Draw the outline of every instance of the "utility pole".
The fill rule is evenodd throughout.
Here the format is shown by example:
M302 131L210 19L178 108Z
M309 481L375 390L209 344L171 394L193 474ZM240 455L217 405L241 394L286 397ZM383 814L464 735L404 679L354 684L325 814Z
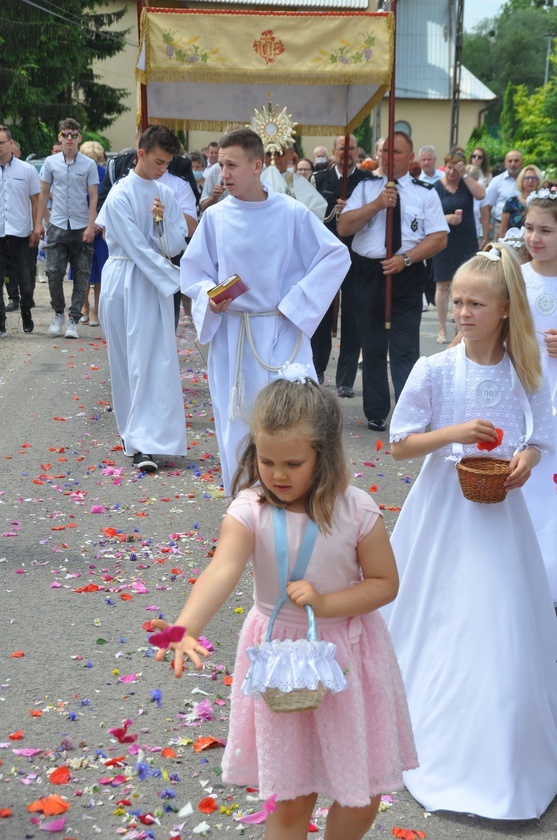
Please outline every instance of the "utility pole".
M462 65L463 31L464 0L456 0L455 38L454 47L453 70L451 100L452 98L451 107L450 148L458 144L459 128L460 96L461 75Z

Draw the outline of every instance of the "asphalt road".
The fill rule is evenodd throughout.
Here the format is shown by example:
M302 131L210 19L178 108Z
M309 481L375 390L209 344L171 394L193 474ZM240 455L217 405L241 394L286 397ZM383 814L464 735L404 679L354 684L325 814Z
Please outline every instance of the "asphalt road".
M138 477L121 451L112 413L108 366L101 328L82 327L79 341L49 338L46 333L50 320L47 287L38 285L35 333L23 336L17 314L8 315L8 337L0 342L1 483L0 487L0 839L42 838L45 829L62 838L151 837L158 839L198 837L205 822L209 837L232 836L263 838L263 827L238 824L234 816L260 806L248 791L223 785L220 780L221 740L226 737L231 673L237 634L251 601L249 573L206 633L215 648L210 668L175 681L167 664L155 663L142 625L157 614L173 619L214 547L225 505L218 488L220 473L205 373L189 325L180 326L178 340L188 424L189 457L166 463L157 475ZM557 837L557 803L538 821L503 823L447 813L427 814L405 791L385 798L384 807L368 837L389 836L395 826L424 832L429 840ZM395 463L388 454L388 436L370 433L364 421L358 385L355 399L343 401L346 443L356 485L372 491L391 529L420 463ZM434 312L424 314L422 350L427 353L438 351ZM56 796L42 805L69 806L65 814L46 817L27 808L41 798ZM127 743L108 731L128 720ZM67 766L69 781L60 770L61 785L48 778L54 769ZM203 799L217 806L210 814L198 809ZM318 812L314 823L322 829L324 816ZM178 814L191 801L193 813Z

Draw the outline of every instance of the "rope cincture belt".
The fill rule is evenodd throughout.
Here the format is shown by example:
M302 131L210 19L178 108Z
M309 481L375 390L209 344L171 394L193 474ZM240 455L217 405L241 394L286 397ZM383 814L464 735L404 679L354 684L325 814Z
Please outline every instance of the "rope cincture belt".
M294 349L289 359L279 366L273 366L266 364L256 351L251 330L250 319L256 317L276 316L281 314L279 310L259 312L253 312L227 309L226 314L233 315L241 318L235 366L233 385L231 393L228 411L228 416L231 421L239 417L245 394L245 388L242 373L242 368L244 345L246 338L255 359L266 371L276 373L284 367L292 363L298 352L301 343L302 333L299 328Z

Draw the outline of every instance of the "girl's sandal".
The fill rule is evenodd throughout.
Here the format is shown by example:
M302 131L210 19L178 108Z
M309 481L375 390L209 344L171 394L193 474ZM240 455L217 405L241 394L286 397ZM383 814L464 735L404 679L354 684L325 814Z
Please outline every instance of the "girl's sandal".
M448 342L446 332L440 330L437 335L437 339L436 340L437 344L447 344Z

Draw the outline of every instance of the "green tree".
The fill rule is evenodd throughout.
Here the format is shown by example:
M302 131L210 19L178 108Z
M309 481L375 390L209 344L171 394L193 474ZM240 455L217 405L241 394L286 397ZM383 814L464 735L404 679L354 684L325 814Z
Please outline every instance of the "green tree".
M531 93L523 85L518 86L514 94L513 106L517 119L517 124L512 143L521 150L526 161L531 160L543 168L550 166L554 166L557 161L557 81L554 79Z
M545 0L509 0L496 18L482 21L471 33L465 33L463 45L463 64L498 96L499 101L487 116L486 122L491 125L497 125L500 119L505 91L508 85L524 85L530 93L543 84L545 78L548 37L557 35L557 10Z
M71 115L91 132L98 132L108 127L120 114L129 109L122 101L128 94L125 90L98 83L92 68L93 62L113 56L124 47L126 31L113 31L110 27L121 19L126 10L102 13L92 10L109 4L109 0L59 0L31 5L21 0L3 0L0 9L0 112L2 120L11 126L25 153L48 153L60 119Z
M364 149L369 154L371 149L372 141L371 121L371 117L367 116L355 130L354 135L356 138L358 146Z
M515 102L515 98L518 87L509 82L506 87L503 99L503 106L501 114L500 129L501 139L508 145L512 145L519 123L519 119L516 111ZM524 85L520 87L526 89Z

